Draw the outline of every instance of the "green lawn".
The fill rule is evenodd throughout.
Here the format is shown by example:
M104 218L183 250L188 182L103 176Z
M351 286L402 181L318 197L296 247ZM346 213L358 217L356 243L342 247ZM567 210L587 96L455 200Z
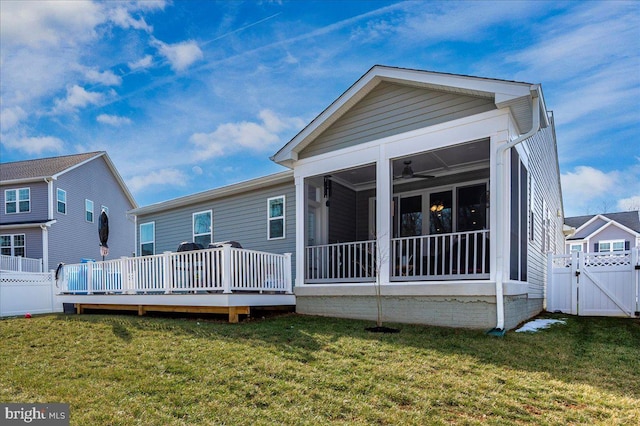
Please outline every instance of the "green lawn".
M567 318L567 323L534 333L507 333L502 339L474 331L395 324L402 332L395 334L378 334L365 331L371 322L306 317L293 314L232 324L210 319L185 319L112 315L52 315L0 320L0 402L66 402L71 406L71 425L138 425L385 424L640 424L640 321L627 319L585 318L549 315L554 318Z

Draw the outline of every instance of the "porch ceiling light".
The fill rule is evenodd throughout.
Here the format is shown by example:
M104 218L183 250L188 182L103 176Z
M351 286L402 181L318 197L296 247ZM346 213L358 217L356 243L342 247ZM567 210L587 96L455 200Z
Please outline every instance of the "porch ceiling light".
M434 203L430 208L431 211L434 212L439 212L443 210L444 209L444 205L441 201Z

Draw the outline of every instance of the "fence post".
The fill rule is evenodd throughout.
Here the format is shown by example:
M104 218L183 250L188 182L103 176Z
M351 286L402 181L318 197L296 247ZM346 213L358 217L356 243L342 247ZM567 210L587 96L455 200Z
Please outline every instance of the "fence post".
M640 247L635 247L631 249L631 263L632 273L634 277L635 281L635 285L636 305L634 314L636 317L640 317Z
M171 261L170 257L171 253L170 251L164 251L162 259L162 273L163 283L165 290L165 294L172 294L172 280Z
M287 294L293 294L292 281L292 253L284 253L284 267L285 289Z
M571 315L579 315L579 308L578 291L579 275L582 269L581 265L583 261L584 257L581 252L575 251L571 253Z
M546 305L545 309L550 311L555 308L554 292L554 288L553 257L553 253L548 251L547 256L547 272Z
M24 259L20 256L17 257L18 264L18 268L17 268L19 272L22 272L23 270L23 264L22 259Z
M228 294L232 293L231 288L231 245L225 243L222 247L222 264L223 268L222 279L223 293Z

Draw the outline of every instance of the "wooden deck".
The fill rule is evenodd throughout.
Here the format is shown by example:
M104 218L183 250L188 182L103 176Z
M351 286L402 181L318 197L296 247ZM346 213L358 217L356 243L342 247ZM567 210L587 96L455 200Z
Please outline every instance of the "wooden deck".
M83 314L87 310L126 311L134 311L139 315L143 315L148 312L163 312L217 314L227 315L229 323L237 323L240 315L250 315L252 308L261 309L295 309L295 295L273 294L245 293L247 294L172 294L124 295L120 294L100 295L58 295L63 303L72 304L77 314Z

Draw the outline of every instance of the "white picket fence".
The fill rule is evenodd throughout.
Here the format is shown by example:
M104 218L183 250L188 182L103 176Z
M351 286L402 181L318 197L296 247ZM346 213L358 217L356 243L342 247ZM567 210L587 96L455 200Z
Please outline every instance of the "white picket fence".
M43 263L42 259L38 259L28 258L17 256L0 255L0 270L5 271L28 272L43 272Z
M291 254L283 255L236 248L227 245L220 248L175 253L171 252L156 255L68 265L64 265L60 287L61 292L67 294L94 294L98 293L127 294L138 294L161 293L167 294L192 292L221 292L227 294L240 291L292 293Z
M634 248L627 251L604 253L590 253L574 252L568 255L556 255L550 254L548 258L548 266L549 276L547 290L547 310L551 312L558 311L570 314L588 316L624 316L629 317L640 316L640 248Z
M54 273L38 273L12 272L2 271L0 274L0 317L23 315L27 313L36 314L58 312L62 312L63 308L62 303L57 300L57 291Z

